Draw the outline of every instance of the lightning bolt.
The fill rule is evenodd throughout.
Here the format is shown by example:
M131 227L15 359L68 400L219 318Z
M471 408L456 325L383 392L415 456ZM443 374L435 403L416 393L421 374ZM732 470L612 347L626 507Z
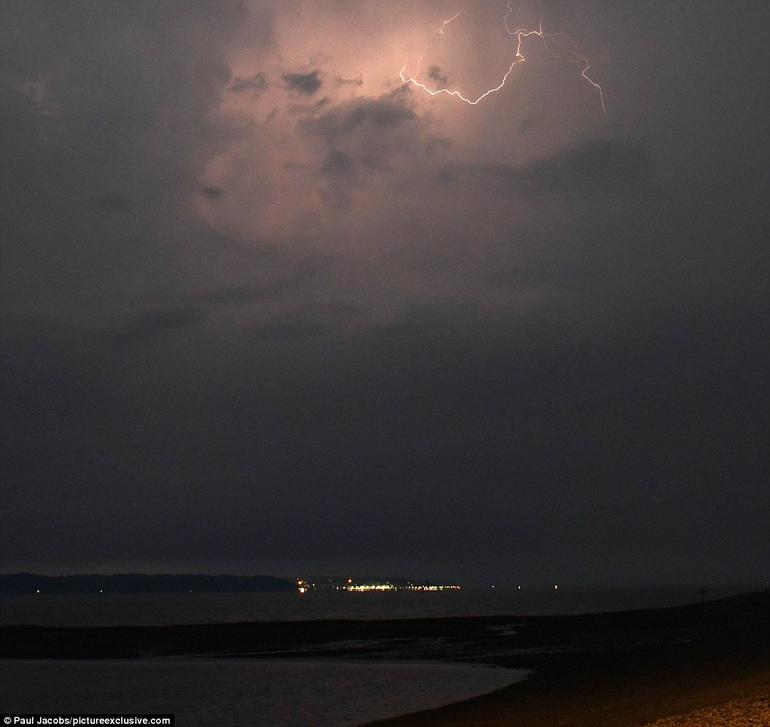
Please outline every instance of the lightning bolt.
M445 95L451 96L471 106L477 105L485 99L503 89L516 66L527 61L521 49L525 41L532 36L537 36L553 56L561 57L554 52L554 47L569 54L569 60L583 63L581 77L597 90L603 111L606 115L605 95L602 86L589 75L591 64L587 56L580 54L571 40L562 34L544 34L541 21L537 29L520 28L512 29L509 21L513 13L512 1L509 0L503 22L506 34L515 38L515 52L512 60L498 84L484 91L476 97L468 97L458 90L445 87L431 88L419 80L422 63L430 47L435 40L445 35L447 26L459 17L462 11L458 12L450 18L441 21L438 29L428 43L425 52L417 64L417 73L411 76L407 76L408 57L398 74L402 82L420 89L432 96Z
M450 18L446 20L442 21L438 32L442 35L445 33L445 28L455 20L459 17L462 11L458 11L455 15Z
M588 75L588 71L592 68L588 58L584 57L585 66L581 73L582 78L583 78L598 91L599 96L603 112L606 114L607 112L604 93L602 86Z

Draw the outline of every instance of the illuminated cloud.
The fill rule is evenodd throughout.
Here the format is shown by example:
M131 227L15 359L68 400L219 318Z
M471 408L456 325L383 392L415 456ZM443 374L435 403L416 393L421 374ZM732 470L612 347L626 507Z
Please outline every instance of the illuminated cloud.
M608 90L606 116L575 58L533 38L507 86L475 106L428 94L398 78L406 57L415 67L443 19L460 9L435 0L365 3L336 0L38 3L0 2L0 213L3 247L0 275L0 367L4 547L7 569L127 568L316 570L331 562L361 573L380 569L482 579L505 562L525 580L553 567L581 578L642 581L750 573L765 546L767 394L768 161L764 78L768 50L759 33L715 50L713 30L731 19L725 5L696 3L517 2L516 24L578 38ZM511 62L511 39L500 25L506 4L469 3L423 60L421 80L479 92L497 83ZM741 25L764 28L764 4L742 5Z

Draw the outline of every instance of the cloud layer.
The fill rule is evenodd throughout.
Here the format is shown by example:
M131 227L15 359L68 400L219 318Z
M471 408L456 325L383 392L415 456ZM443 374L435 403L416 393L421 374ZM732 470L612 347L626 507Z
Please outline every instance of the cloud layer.
M608 116L571 58L554 58L534 43L506 89L475 108L400 84L400 65L424 52L427 79L482 89L510 62L510 45L492 8L470 4L437 43L432 39L448 9L444 3L293 2L3 3L0 9L0 348L3 458L4 568L45 570L182 568L280 572L351 571L484 579L503 572L533 582L731 581L758 578L770 552L764 517L770 506L766 484L768 420L767 285L767 48L757 38L713 47L734 12L730 4L547 3L520 9L522 19L577 38L607 90ZM768 19L765 3L745 3L741 27L761 27Z

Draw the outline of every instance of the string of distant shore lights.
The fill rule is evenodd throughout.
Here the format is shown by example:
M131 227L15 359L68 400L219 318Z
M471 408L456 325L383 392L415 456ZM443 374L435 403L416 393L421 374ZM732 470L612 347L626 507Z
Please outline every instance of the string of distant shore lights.
M432 88L420 80L422 64L432 44L445 35L447 27L461 15L462 11L443 21L426 46L425 52L416 64L417 70L414 75L407 75L408 57L404 63L399 74L402 82L422 90L432 96L446 95L472 106L477 105L489 97L502 90L516 67L527 60L521 49L525 41L533 36L538 37L543 43L545 48L553 55L560 58L566 57L569 61L582 65L581 77L597 91L602 110L606 114L605 94L601 85L589 75L591 64L587 56L581 53L569 36L560 33L554 34L544 33L541 21L537 29L522 28L512 29L510 22L514 10L510 1L503 19L505 33L515 39L515 52L512 61L498 84L485 90L476 97L465 96L461 91L447 87Z

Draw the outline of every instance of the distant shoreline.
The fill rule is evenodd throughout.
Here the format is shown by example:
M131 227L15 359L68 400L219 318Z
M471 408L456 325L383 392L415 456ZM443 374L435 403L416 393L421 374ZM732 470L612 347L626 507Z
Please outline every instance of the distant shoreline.
M51 594L91 594L106 593L125 594L197 592L206 593L251 592L285 592L296 591L296 583L289 579L266 575L243 576L233 575L186 574L146 574L136 573L114 574L81 574L52 576L30 573L0 574L0 595L11 594L17 595L42 593Z

